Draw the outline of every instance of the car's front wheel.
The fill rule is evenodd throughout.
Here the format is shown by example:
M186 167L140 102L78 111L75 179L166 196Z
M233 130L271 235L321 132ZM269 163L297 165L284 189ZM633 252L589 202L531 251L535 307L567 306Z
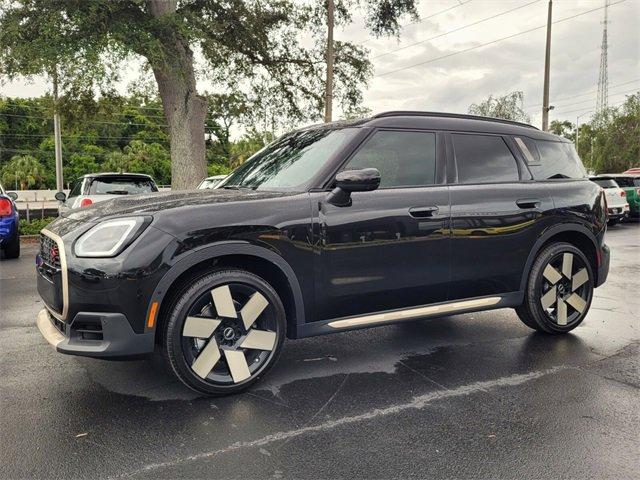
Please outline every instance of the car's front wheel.
M580 324L588 312L592 299L594 284L594 277L590 263L582 251L570 244L562 242L558 242L545 247L539 254L534 263L529 275L523 304L515 310L525 325L542 332L556 334L569 332Z
M265 280L251 273L241 270L222 270L210 273L198 279L181 293L174 304L165 327L163 345L166 359L176 376L187 386L201 393L212 395L222 395L236 393L249 387L271 368L279 355L284 340L286 324L284 307L277 293Z

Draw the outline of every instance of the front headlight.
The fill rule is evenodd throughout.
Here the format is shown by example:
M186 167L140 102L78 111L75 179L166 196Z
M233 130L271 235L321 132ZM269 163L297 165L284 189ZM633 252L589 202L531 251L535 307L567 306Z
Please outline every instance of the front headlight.
M96 225L83 234L76 242L74 247L75 255L79 257L112 257L118 254L134 240L150 222L150 218L144 217L130 217L104 221Z

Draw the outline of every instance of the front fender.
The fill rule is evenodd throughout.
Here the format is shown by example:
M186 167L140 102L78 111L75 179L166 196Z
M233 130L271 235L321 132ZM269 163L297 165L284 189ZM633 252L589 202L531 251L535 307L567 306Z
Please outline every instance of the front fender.
M295 310L295 321L288 319L288 335L296 338L298 326L305 323L305 312L302 291L297 276L286 260L275 252L264 247L258 246L245 241L226 241L197 248L185 255L168 270L157 285L149 302L146 319L150 318L153 309L154 316L159 312L163 301L174 282L186 271L199 263L228 255L242 255L256 257L270 262L284 274L291 288L294 300ZM147 324L145 331L155 330L156 325L150 328Z

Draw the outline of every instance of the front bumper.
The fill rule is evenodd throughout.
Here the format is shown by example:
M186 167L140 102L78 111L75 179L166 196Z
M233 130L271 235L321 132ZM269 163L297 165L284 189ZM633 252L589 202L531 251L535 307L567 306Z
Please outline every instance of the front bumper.
M613 219L615 220L624 218L629 215L629 206L630 205L626 204L623 206L612 207L608 208L608 215L609 219Z
M38 313L36 323L43 337L60 353L98 358L122 358L152 353L154 349L154 331L138 334L133 331L129 322L124 315L117 313L110 313L78 312L71 323L65 323L53 317L49 311L45 308Z

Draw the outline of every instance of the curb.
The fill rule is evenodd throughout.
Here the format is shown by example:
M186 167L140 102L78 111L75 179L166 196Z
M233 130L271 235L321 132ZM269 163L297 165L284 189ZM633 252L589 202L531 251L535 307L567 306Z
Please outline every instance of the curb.
M21 234L20 239L21 244L29 244L38 243L40 240L40 235L22 235Z

